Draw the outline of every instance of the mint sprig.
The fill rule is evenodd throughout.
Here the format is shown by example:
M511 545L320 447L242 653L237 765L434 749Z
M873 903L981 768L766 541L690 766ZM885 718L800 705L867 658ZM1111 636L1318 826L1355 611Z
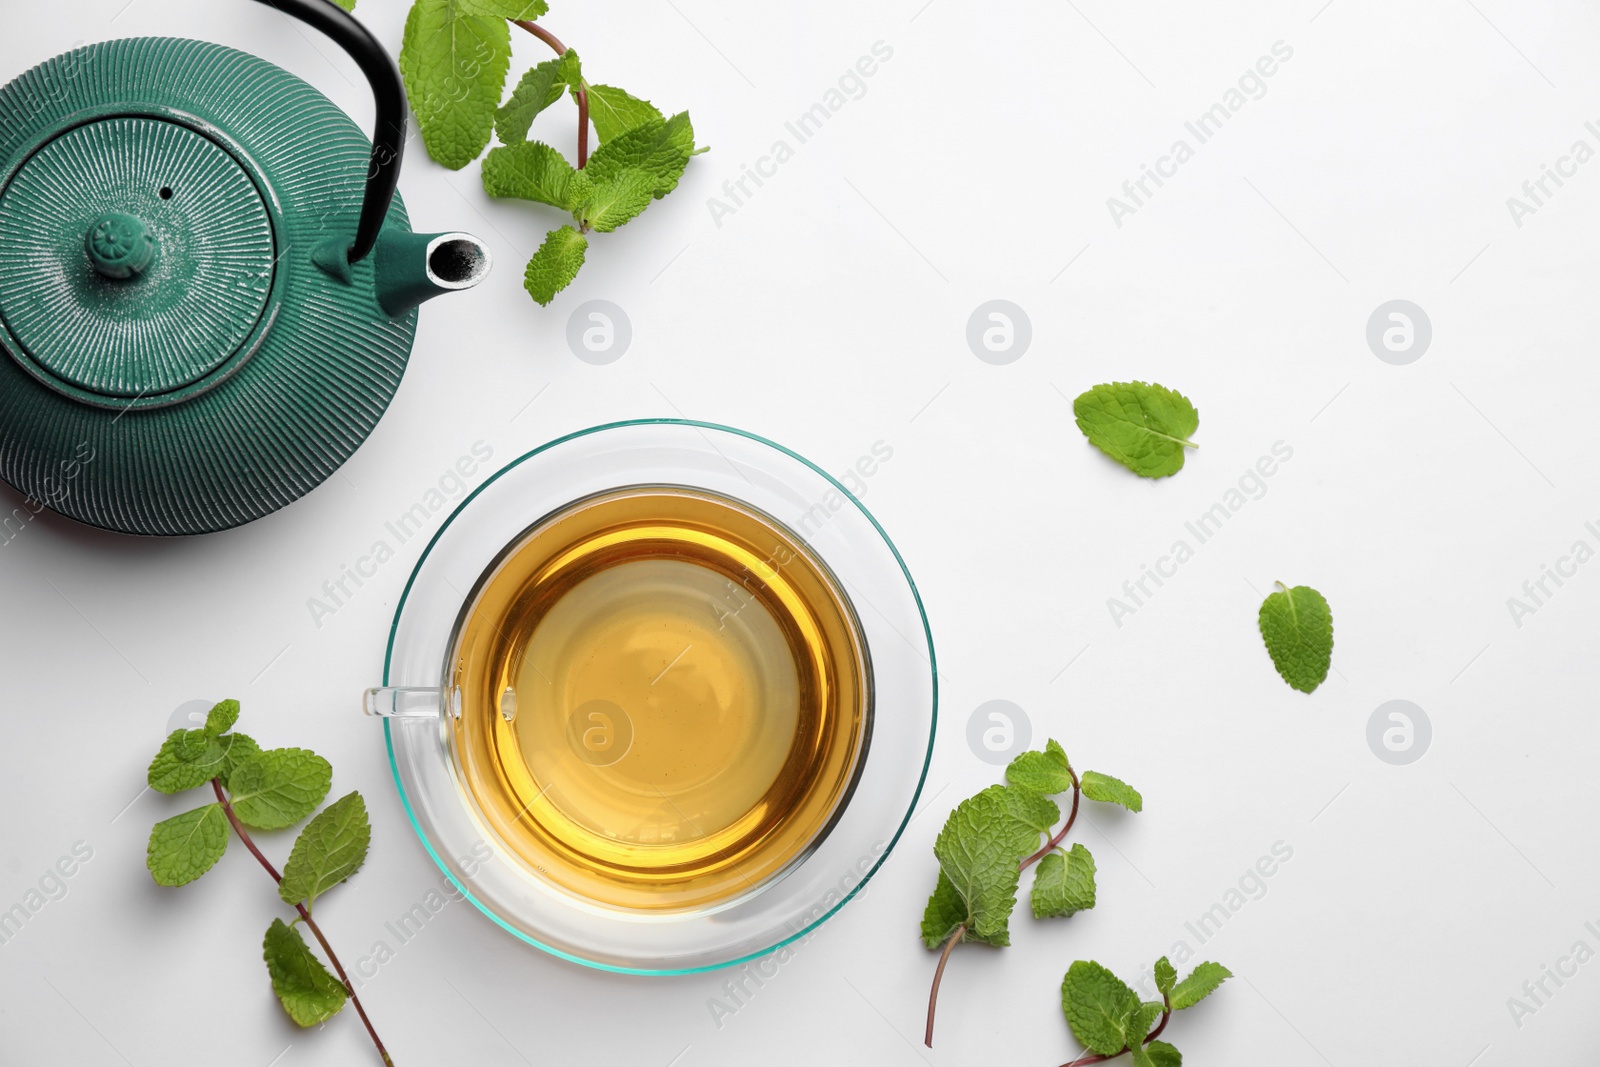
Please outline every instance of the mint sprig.
M147 848L147 867L157 885L180 886L196 880L212 868L226 852L230 828L278 885L280 898L298 913L290 924L275 917L263 940L263 954L273 989L287 1014L301 1027L318 1025L339 1012L348 999L355 1007L384 1063L393 1064L334 952L311 914L315 899L356 872L364 862L370 842L370 828L363 799L353 791L323 809L300 831L281 876L245 828L278 829L294 825L312 814L330 790L332 772L329 763L309 750L294 748L263 750L249 736L230 732L239 715L239 703L228 699L213 706L202 729L176 731L167 738L147 769L150 787L172 794L210 783L216 800L154 825ZM333 974L312 952L298 930L301 924L311 931L333 968Z
M1111 971L1094 961L1076 960L1064 975L1061 986L1062 1008L1074 1037L1089 1051L1063 1067L1084 1067L1128 1054L1135 1067L1181 1067L1182 1056L1174 1046L1159 1039L1174 1012L1192 1007L1232 975L1228 969L1214 962L1201 962L1183 982L1176 982L1176 971L1165 956L1154 964L1154 977L1162 1001L1141 1001L1137 994Z
M544 0L414 0L406 25L399 63L427 153L445 167L458 170L481 155L493 136L500 141L483 160L482 179L489 196L528 200L570 213L574 223L551 230L527 264L523 285L535 301L545 306L574 279L586 259L589 232L613 232L675 189L690 157L707 149L697 148L687 112L667 118L652 103L614 86L587 82L579 55L534 21L546 12ZM535 120L565 94L578 106L578 132L575 165L549 144L528 139ZM508 22L548 44L556 56L525 71L502 104L511 51ZM591 124L599 146L591 157L588 146Z
M934 844L940 872L921 921L921 937L928 948L941 950L929 999L925 1043L931 1048L939 986L953 948L966 940L1001 947L1011 944L1010 920L1023 871L1038 862L1029 902L1036 918L1065 917L1095 905L1095 864L1089 851L1079 843L1064 851L1060 846L1075 822L1082 797L1119 804L1138 812L1143 800L1133 788L1108 775L1086 771L1080 780L1061 745L1051 738L1042 751L1022 752L1006 767L1007 784L991 786L956 806ZM1070 812L1058 831L1050 832L1061 812L1052 797L1071 791Z

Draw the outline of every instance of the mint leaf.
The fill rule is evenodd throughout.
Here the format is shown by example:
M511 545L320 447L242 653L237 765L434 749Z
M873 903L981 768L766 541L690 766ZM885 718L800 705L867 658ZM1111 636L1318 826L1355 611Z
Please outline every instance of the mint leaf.
M969 914L966 904L947 875L941 869L935 887L926 906L921 928L921 935L926 946L931 949L940 948L949 938L957 927L965 922Z
M559 151L544 142L525 142L497 147L490 151L483 164L482 177L485 191L493 197L513 197L538 202L569 210L575 205L568 188L577 172Z
M1165 1005L1159 1002L1147 1001L1142 1002L1131 1018L1128 1030L1127 1042L1130 1049L1142 1046L1146 1037L1157 1020L1166 1010Z
M412 110L416 115L424 144L431 158L451 169L460 169L478 156L489 141L511 56L509 25L500 9L515 5L497 4L484 0L415 0L405 23L399 64Z
M180 886L196 880L210 869L224 854L228 841L228 824L221 805L214 802L155 824L152 829L147 848L147 866L157 884L165 886Z
M663 115L650 102L636 98L618 88L597 84L587 86L590 118L594 125L599 142L603 143L653 120L664 121Z
M585 169L590 179L599 185L625 170L639 170L651 177L653 198L659 199L674 190L693 150L693 130L686 111L664 122L652 119L605 142L591 156Z
M1083 795L1091 800L1118 804L1135 813L1142 811L1142 798L1138 791L1115 777L1087 770L1082 776L1081 785Z
M654 201L655 179L643 170L628 167L596 181L591 177L582 200L573 207L574 218L582 225L600 232L611 232L644 211Z
M1144 1048L1148 1061L1145 1067L1181 1067L1182 1061L1181 1053L1173 1045L1161 1040L1152 1040Z
M1025 856L1033 852L1039 845L1039 834L1048 834L1060 817L1060 811L1055 802L1028 789L993 787L1002 789L1002 796L1006 812L1019 824L1034 831L1021 855Z
M288 1015L301 1027L309 1027L322 1022L340 1012L348 995L346 989L311 952L297 929L275 918L264 937L263 954L274 991Z
M1189 976L1176 984L1169 996L1173 1011L1183 1010L1194 1005L1216 990L1224 980L1232 976L1231 971L1217 963L1206 961L1196 966Z
M217 739L217 743L223 750L223 758L221 768L217 776L226 783L233 771L240 763L259 754L261 750L258 744L250 736L234 732Z
M977 940L999 947L1010 943L1008 924L1020 878L1019 860L1037 848L1039 829L1014 813L1028 807L1017 802L1019 797L1043 800L1035 795L995 785L962 802L951 814L933 847L941 869L965 906L966 940Z
M1078 1041L1093 1052L1106 1056L1119 1054L1128 1045L1128 1033L1141 1004L1136 994L1110 971L1096 962L1079 960L1072 964L1063 978L1061 990L1063 1010L1072 1031Z
M1154 966L1154 977L1158 991L1165 997L1169 996L1175 984L1177 976L1174 968L1167 957L1164 956L1157 960Z
M204 727L204 732L208 738L215 738L231 729L238 719L240 708L238 700L229 699L219 702L210 709Z
M147 769L147 784L159 792L173 794L197 787L222 773L226 757L225 738L215 741L202 729L174 731L163 744Z
M501 142L507 145L523 142L536 116L562 96L565 86L561 71L563 60L559 57L540 62L522 76L506 103L497 110L495 118L495 131Z
M1044 795L1062 794L1072 788L1073 781L1069 763L1062 747L1054 740L1050 738L1044 751L1029 751L1021 753L1007 766L1005 774L1010 784Z
M524 286L536 302L547 306L556 294L570 283L583 265L587 246L587 239L571 226L565 225L548 233L545 240L531 258L525 270Z
M1286 587L1280 581L1277 591L1267 596L1260 608L1258 618L1259 628L1276 670L1292 688L1307 693L1314 691L1326 678L1330 667L1333 644L1333 629L1329 605L1320 593L1307 586Z
M1030 897L1034 918L1067 917L1078 911L1092 909L1095 904L1095 865L1092 856L1084 846L1075 843L1067 853L1057 848L1046 854L1039 862Z
M353 791L318 813L299 834L283 870L279 890L280 898L289 905L304 902L309 910L316 897L353 874L364 863L372 835L362 795Z
M1183 468L1185 448L1198 447L1188 440L1198 427L1198 413L1189 400L1179 393L1159 385L1135 381L1098 385L1076 398L1073 405L1077 425L1093 445L1140 476L1152 478L1168 476Z
M227 783L234 812L243 824L257 829L275 829L289 826L310 814L326 795L331 784L331 767L326 760L307 750L295 748L283 748L263 751L239 764L230 775Z

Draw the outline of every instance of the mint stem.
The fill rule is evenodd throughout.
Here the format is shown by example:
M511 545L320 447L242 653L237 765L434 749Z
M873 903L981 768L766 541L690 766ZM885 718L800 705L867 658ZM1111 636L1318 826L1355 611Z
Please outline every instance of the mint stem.
M393 1061L378 1035L333 949L303 903L296 903L295 907L301 918L312 932L328 957L383 1061L389 1067L393 1067ZM277 883L281 883L283 877L259 849L237 817L219 779L214 777L211 781L218 801L235 832L251 853Z
M579 116L579 122L577 152L577 168L582 169L587 165L588 149L589 109L586 83L581 83L577 93ZM511 20L514 24L528 32L547 44L559 56L564 54L569 50L556 36L530 20Z
M1081 797L1081 784L1075 772L1069 766L1068 771L1072 782L1073 794L1069 816L1061 828L1043 847L1020 862L1019 871L1025 869L1057 847L1065 837L1072 827L1078 814Z
M931 1049L938 993L947 962L953 949L961 940L967 928L964 923L955 929L944 947L938 962L930 993L925 1033L925 1045Z
M1130 1051L1129 1047L1125 1046L1118 1052L1110 1055L1092 1054L1080 1057L1066 1063L1061 1067L1087 1067L1087 1065L1103 1062ZM1148 1044L1157 1039L1164 1030L1171 1016L1172 1010L1169 997L1164 994L1163 999L1165 1009L1158 1023L1144 1039L1143 1044Z

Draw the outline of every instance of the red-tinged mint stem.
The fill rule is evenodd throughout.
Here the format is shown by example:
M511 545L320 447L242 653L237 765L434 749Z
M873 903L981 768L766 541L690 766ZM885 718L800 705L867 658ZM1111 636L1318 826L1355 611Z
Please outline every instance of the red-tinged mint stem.
M1072 784L1072 800L1068 817L1062 826L1043 847L1019 862L1019 871L1024 870L1057 847L1066 836L1074 824L1078 813L1081 799L1081 784L1075 772L1069 768L1069 774ZM963 925L957 928L945 945L938 962L930 994L925 1033L925 1045L931 1049L938 992L943 974L951 952L967 930ZM1098 1062L1098 1060L1085 1060L1084 1063ZM1159 1026L1154 1033L1161 1031ZM1163 1016L1162 1026L1166 1022Z
M295 907L300 917L312 932L328 957L383 1061L389 1067L393 1067L393 1061L385 1048L333 949L303 903L297 903ZM236 815L219 779L214 777L211 781L218 801L235 832L251 853L277 883L281 883L282 876L258 848Z
M577 168L582 169L586 166L588 150L589 106L587 94L587 85L584 83L579 85L577 94L579 115L577 153ZM568 49L556 36L530 20L512 20L514 24L546 43L558 56L563 55Z

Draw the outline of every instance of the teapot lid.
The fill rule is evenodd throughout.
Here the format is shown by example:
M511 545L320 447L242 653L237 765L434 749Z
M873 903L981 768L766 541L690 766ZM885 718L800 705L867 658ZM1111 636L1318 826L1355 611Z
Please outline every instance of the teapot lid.
M268 314L277 252L271 214L252 177L221 142L189 126L158 116L112 114L71 125L38 145L13 171L0 192L0 313L17 359L44 384L84 402L119 409L143 399L173 403L213 384L237 357L248 358Z

